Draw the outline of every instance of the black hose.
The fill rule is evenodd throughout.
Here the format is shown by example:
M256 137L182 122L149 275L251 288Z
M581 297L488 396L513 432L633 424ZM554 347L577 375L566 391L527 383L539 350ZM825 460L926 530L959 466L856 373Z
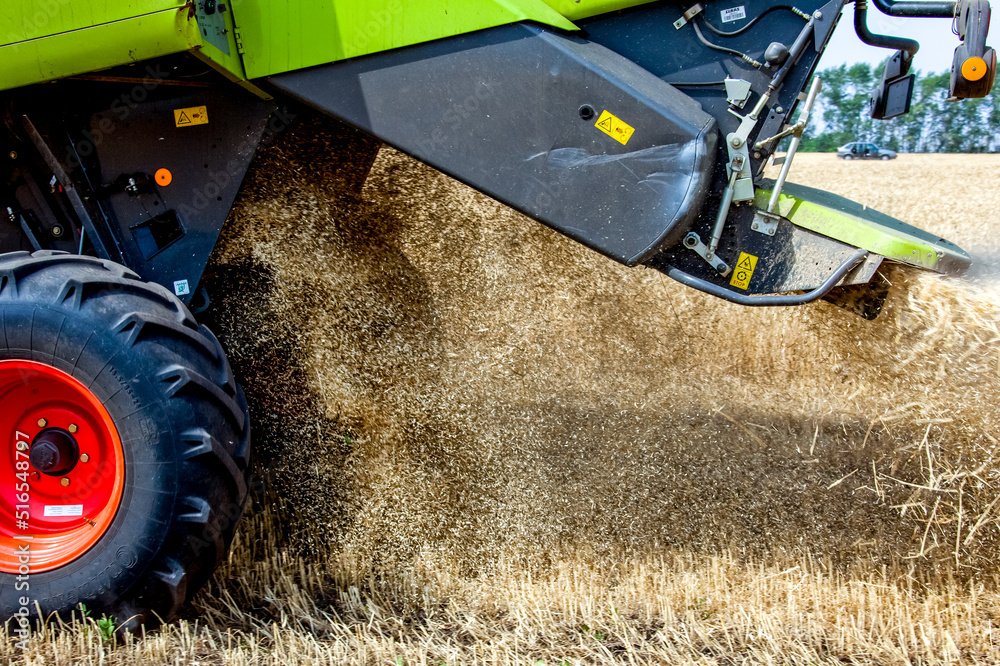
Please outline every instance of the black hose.
M873 0L873 4L882 12L890 16L899 17L921 17L954 18L957 3L948 1L915 1Z
M717 36L728 38L737 36L744 33L765 16L773 11L784 10L799 14L793 6L787 5L774 5L767 8L745 25L734 31L727 32L720 30L712 25L702 13L700 15L706 27Z
M907 52L911 58L919 51L919 42L908 38L871 33L867 25L867 0L855 0L854 17L854 24L856 33L861 41L873 46Z
M690 22L697 37L702 44L710 49L734 55L749 63L758 69L763 65L751 57L737 50L711 43L704 36L699 27L697 20Z

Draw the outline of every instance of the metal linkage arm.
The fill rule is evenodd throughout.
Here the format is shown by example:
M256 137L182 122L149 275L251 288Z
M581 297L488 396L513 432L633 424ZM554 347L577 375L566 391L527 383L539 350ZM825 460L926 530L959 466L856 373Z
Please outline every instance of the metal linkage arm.
M824 283L812 291L801 294L784 294L753 296L736 293L673 267L667 271L667 275L673 279L695 289L730 302L746 306L786 306L807 304L820 299L828 293L852 270L867 258L868 252L862 248L854 253L829 276Z

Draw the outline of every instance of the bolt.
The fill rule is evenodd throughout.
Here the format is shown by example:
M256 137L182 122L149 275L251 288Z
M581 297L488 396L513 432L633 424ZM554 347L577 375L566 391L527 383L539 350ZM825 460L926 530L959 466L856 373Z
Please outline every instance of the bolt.
M733 137L730 141L731 146L734 148L739 148L742 144L742 140L738 137Z
M66 487L70 485L70 479L65 477L63 477L60 482L60 484L64 487Z
M759 229L759 227L758 223L753 223L752 228L755 230Z
M783 113L784 111L783 107L779 106L777 108L776 106L775 112L779 114Z
M39 427L46 427L47 423L47 419L42 418L37 421L38 428Z
M51 228L51 233L53 237L58 238L62 236L64 231L60 225L56 225Z
M30 475L30 478L34 481L38 481L40 478L40 473L36 471L32 471Z
M9 154L10 159L15 160L16 160L18 156L17 152L12 150Z
M817 10L816 10L813 15L816 20L819 20L823 18L823 15L821 11Z
M760 151L755 151L753 155L755 159L760 159L762 155Z
M68 431L71 433L76 433L79 429L77 425L75 424L70 424L68 427Z
M723 272L726 270L727 266L723 263L719 263L716 267L717 271L719 272Z
M90 459L88 454L85 453L80 456L80 462L85 463L89 462L89 458Z

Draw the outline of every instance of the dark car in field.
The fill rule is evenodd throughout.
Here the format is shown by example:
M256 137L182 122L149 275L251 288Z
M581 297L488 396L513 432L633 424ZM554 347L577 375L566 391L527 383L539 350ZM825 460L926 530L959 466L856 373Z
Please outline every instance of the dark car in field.
M874 159L887 160L894 159L898 156L896 152L888 149L881 148L872 143L864 142L852 142L838 148L837 156L845 160L860 159Z

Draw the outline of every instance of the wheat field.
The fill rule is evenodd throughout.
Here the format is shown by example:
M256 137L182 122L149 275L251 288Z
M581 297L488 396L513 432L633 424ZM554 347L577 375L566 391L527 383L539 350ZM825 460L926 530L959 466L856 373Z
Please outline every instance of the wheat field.
M251 400L258 474L255 502L227 561L178 621L145 635L104 640L93 619L41 627L24 652L5 641L0 657L14 663L173 664L334 664L847 663L870 664L1000 663L1000 464L996 463L1000 419L1000 271L995 257L1000 155L903 155L893 163L843 163L828 155L799 155L790 180L837 192L956 241L975 255L977 266L963 279L898 272L886 311L871 323L824 302L795 309L745 309L698 294L653 271L620 267L401 154L383 148L363 188L347 163L363 141L351 131L316 119L289 130L257 157L206 277L215 302L207 317L223 339Z

